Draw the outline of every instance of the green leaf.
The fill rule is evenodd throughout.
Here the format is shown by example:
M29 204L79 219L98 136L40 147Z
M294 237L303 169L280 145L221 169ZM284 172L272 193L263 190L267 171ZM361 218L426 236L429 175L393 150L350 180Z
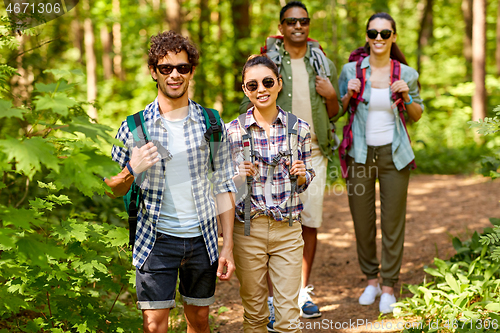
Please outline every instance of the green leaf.
M88 117L80 116L73 118L72 122L69 123L67 127L61 128L61 130L72 134L76 132L82 133L88 138L95 142L100 142L99 137L104 139L107 143L113 144L117 141L111 135L107 133L114 130L110 127L105 125L93 123L90 122Z
M14 117L15 118L23 119L23 114L27 111L19 109L15 108L12 108L12 102L10 101L4 100L0 100L0 118L10 118Z
M15 240L14 236L15 234L15 230L7 228L0 228L0 251L7 251L11 249L15 246Z
M61 69L47 69L42 72L44 73L52 73L56 79L65 78L67 78L68 79L73 77L73 75L82 76L84 76L83 72L79 69L75 70L70 70L72 71Z
M64 93L56 93L53 97L48 95L36 97L34 103L38 110L44 110L49 109L53 110L53 112L58 114L62 116L67 116L69 108L74 106L78 103L74 99L70 98Z
M3 226L7 226L12 225L23 230L24 229L31 229L30 223L32 223L39 226L40 222L37 218L41 215L35 211L29 210L23 208L19 209L12 207L7 207L0 210L1 215L1 219L3 222Z
M225 312L229 311L229 309L227 307L223 306L221 306L218 310L218 314L221 314Z
M7 155L7 161L10 162L15 160L17 163L17 171L27 176L31 179L36 172L41 170L41 166L42 164L58 173L59 169L58 159L54 155L54 147L44 139L39 137L34 137L26 140L11 139L5 140L0 140L0 146Z
M425 272L433 276L438 277L444 277L444 275L437 270L432 268L427 268L423 270L425 271Z
M105 243L112 247L121 246L128 244L129 238L129 233L127 229L125 228L120 227L116 227L108 232L105 236L103 240Z
M490 218L489 220L492 224L492 225L496 226L500 226L500 218Z
M75 324L73 327L74 329L75 327L78 333L86 333L87 331L87 322L85 322L81 324Z
M456 251L458 252L463 246L461 240L456 237L454 237L452 241L453 246Z
M39 188L46 188L50 190L57 190L56 186L51 182L47 184L40 181L38 181L38 184Z
M490 303L485 306L485 309L495 312L500 312L500 303Z
M449 269L449 265L444 261L438 258L434 258L434 263L437 267L438 269L441 274L445 274Z
M451 273L446 273L445 275L445 279L448 284L456 294L460 294L460 289L459 285L456 280Z
M51 256L55 259L62 259L67 257L62 248L49 244L42 243L34 238L36 237L25 237L27 238L22 238L17 241L17 245L20 257L24 261L40 267L45 268L49 267L48 260L47 256Z
M57 92L61 92L67 90L68 90L76 86L76 84L70 84L65 80L60 80L58 81L59 82L46 84L40 83L35 84L35 89L40 92L51 93L55 93L57 87Z
M46 201L46 200L39 198L34 199L36 200L29 200L30 204L30 206L36 210L42 210L46 209L47 210L52 211L53 207L54 207L54 203Z
M62 205L66 204L70 204L72 203L70 199L65 195L58 195L60 196L53 195L49 195L45 198L57 204Z

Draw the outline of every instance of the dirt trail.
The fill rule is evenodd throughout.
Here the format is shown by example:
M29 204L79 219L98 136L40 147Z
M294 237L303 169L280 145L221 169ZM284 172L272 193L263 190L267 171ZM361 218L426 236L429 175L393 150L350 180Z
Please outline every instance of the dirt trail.
M489 226L489 217L500 217L500 181L494 181L478 176L417 175L410 179L404 255L400 279L396 296L399 298L399 290L401 283L412 284L420 283L424 277L423 266L431 263L434 257L448 258L455 253L450 240L457 235L462 240L469 238L475 230L481 231L485 227ZM310 320L301 319L305 327L302 332L399 332L397 329L381 330L382 321L378 321L378 301L370 306L360 306L357 300L366 284L364 276L361 272L357 261L355 237L346 194L339 187L332 190L325 198L323 214L324 218L323 226L319 229L317 253L310 282L314 285L316 294L313 298L323 314L321 318ZM239 284L235 275L230 282L218 284L215 303L211 312L216 320L217 327L215 332L224 333L233 333L242 332L242 322L243 310L239 296ZM398 321L391 317L383 318L386 328L389 321L395 328ZM378 230L377 239L380 259L380 222L378 219ZM230 310L217 315L217 310L223 306ZM354 328L355 323L363 324L362 327ZM365 325L368 321L372 324L371 328ZM381 204L377 201L378 210Z

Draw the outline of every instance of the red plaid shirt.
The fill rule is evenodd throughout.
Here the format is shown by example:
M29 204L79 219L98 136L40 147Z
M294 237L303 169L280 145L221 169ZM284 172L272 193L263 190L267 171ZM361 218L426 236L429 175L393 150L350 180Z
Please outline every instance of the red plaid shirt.
M291 186L288 169L286 162L289 158L283 156L274 170L271 188L272 203L266 202L264 188L268 175L270 164L278 153L286 150L288 146L286 125L287 117L285 112L278 106L278 115L270 128L270 139L263 128L258 124L253 116L253 107L247 111L244 127L251 136L253 141L255 159L258 163L258 173L252 180L251 215L252 219L265 215L272 217L277 221L289 221L289 208L292 210L293 220L299 220L303 207L298 194L306 190L315 175L311 162L311 137L309 125L299 118L297 127L298 137L298 159L303 161L306 167L306 182L296 188L292 202L292 206L288 207L288 201L291 191ZM226 126L234 165L237 171L239 163L243 161L244 151L239 122L237 118ZM242 223L244 220L244 193L246 186L246 182L238 191L236 210L237 217Z

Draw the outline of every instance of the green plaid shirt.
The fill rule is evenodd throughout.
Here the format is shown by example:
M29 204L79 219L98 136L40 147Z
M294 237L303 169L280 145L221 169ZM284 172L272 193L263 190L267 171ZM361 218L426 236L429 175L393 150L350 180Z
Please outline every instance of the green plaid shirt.
M348 155L354 158L356 163L366 164L367 155L367 148L365 130L371 91L371 83L370 79L371 71L368 55L362 62L361 69L366 68L366 82L363 96L364 102L360 102L357 108L352 126L353 138L352 148L348 151ZM415 157L408 137L396 106L393 106L393 112L395 116L395 127L394 136L392 144L392 151L393 161L397 169L400 170L407 166ZM406 82L410 90L409 92L413 99L413 102L420 104L423 111L424 107L419 92L417 81L419 76L416 70L401 63L401 79ZM343 66L339 79L340 94L343 96L347 93L347 84L350 79L356 78L356 62L351 62ZM392 91L390 91L388 98L391 98L391 106L394 102L391 97Z

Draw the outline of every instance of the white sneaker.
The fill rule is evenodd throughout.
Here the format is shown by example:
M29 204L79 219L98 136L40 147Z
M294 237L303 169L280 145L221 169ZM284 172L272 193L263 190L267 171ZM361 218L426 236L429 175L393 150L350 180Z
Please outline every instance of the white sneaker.
M395 296L388 293L383 293L381 296L379 305L379 309L381 313L385 314L392 313L394 308L392 305L393 304L397 302Z
M370 285L367 286L362 294L359 298L359 304L364 305L370 305L374 303L376 298L377 297L383 294L379 284L377 284L377 287Z

